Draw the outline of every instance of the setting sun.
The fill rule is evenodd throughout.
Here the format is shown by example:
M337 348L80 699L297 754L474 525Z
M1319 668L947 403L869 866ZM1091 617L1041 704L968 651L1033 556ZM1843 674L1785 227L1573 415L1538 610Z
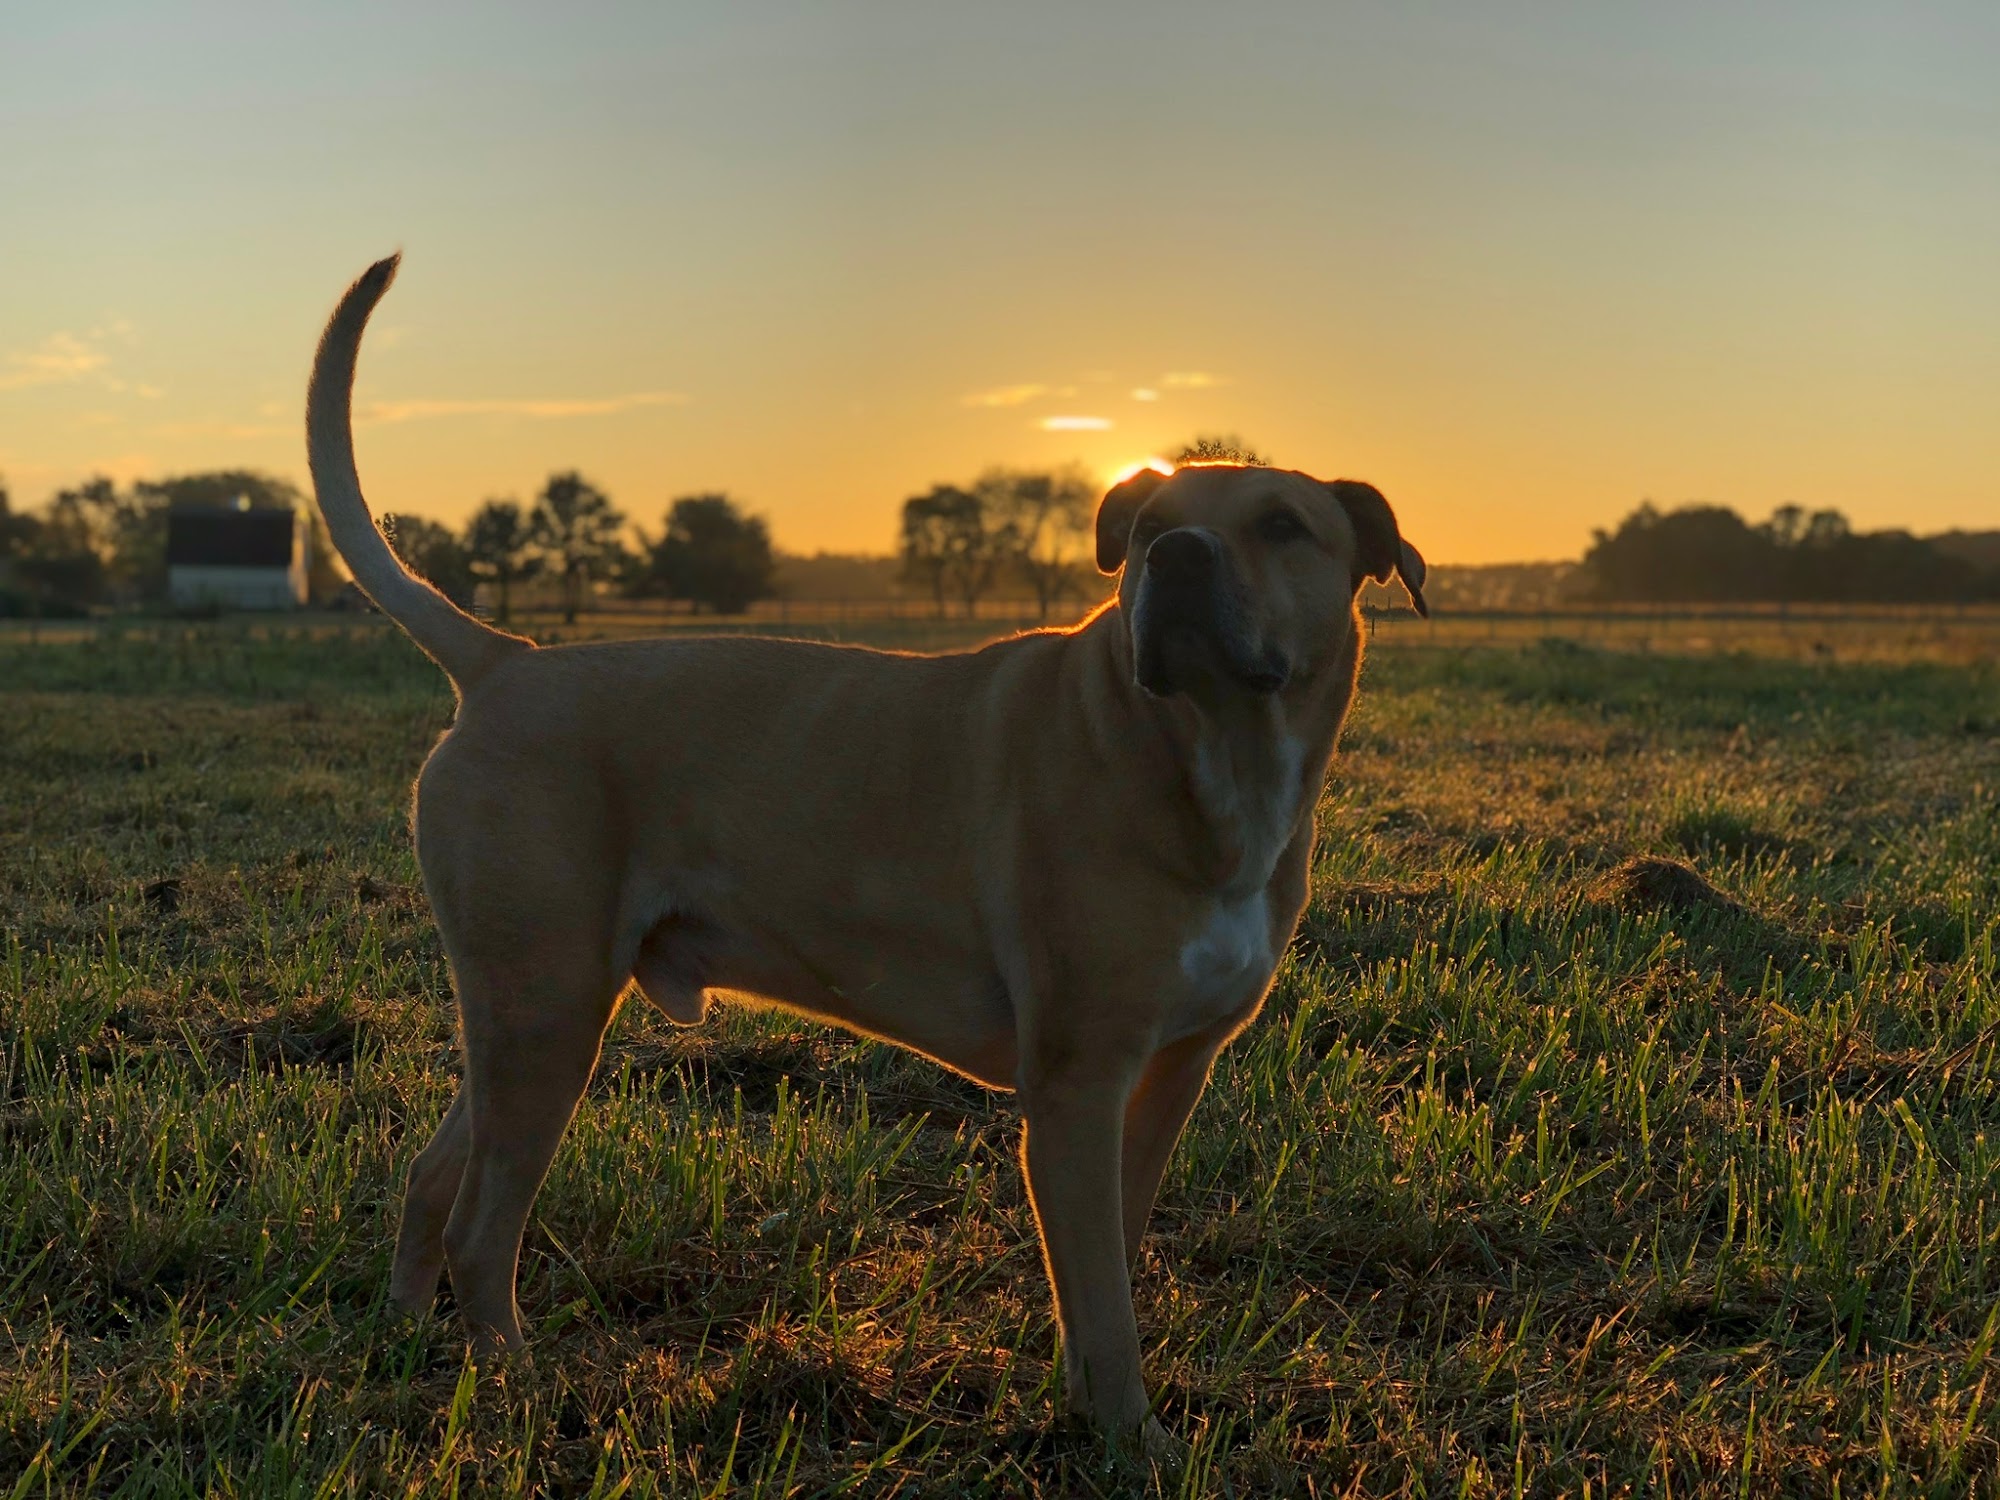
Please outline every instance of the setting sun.
M1156 456L1150 456L1144 459L1126 464L1108 473L1105 482L1108 489L1124 482L1144 470L1150 469L1163 475L1171 475L1175 470L1175 464Z

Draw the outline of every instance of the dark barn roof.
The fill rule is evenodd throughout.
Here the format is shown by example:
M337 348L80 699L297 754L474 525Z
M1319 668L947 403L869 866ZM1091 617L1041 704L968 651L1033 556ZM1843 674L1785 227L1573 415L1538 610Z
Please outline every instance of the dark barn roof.
M167 557L168 565L266 567L288 568L293 558L295 515L289 510L273 509L251 510L188 509L171 511L168 516Z

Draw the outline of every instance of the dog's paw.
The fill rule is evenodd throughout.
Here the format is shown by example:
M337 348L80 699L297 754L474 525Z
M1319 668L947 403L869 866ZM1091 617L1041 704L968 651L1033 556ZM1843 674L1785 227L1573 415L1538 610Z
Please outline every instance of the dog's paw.
M1192 1451L1189 1445L1171 1433L1155 1417L1148 1417L1138 1434L1138 1450L1144 1460L1157 1471L1167 1475L1177 1475L1184 1470Z
M532 1354L517 1322L510 1328L468 1321L465 1331L469 1351L477 1364L505 1369L532 1370Z
M1138 1428L1127 1430L1122 1437L1107 1441L1103 1450L1107 1470L1121 1472L1131 1481L1151 1480L1155 1484L1176 1479L1184 1472L1191 1453L1190 1447L1172 1434L1156 1418L1148 1417Z

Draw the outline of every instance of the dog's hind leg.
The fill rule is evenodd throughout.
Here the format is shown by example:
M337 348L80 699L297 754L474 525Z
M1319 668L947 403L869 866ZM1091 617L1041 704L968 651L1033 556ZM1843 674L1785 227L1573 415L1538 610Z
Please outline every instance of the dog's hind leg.
M394 1306L414 1316L431 1306L445 1259L444 1232L453 1203L458 1194L470 1145L470 1114L465 1087L461 1087L428 1145L412 1162L406 1189L389 1291Z
M466 964L459 974L465 1046L469 1138L461 1184L444 1231L446 1259L459 1308L479 1345L518 1348L523 1335L514 1290L519 1250L529 1212L560 1140L591 1077L623 976L614 979L601 955L579 950L564 959L543 948L504 965Z

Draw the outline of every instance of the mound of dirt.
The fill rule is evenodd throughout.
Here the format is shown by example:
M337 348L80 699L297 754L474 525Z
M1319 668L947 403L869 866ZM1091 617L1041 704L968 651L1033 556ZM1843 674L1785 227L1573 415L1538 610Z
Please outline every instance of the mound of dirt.
M1594 901L1631 910L1714 911L1743 912L1741 904L1723 893L1692 867L1680 861L1660 857L1640 856L1625 860L1599 878L1589 889L1588 896Z
M1381 915L1408 906L1430 906L1448 900L1449 894L1442 881L1421 885L1392 882L1355 882L1336 887L1329 892L1326 898L1340 909L1370 915Z

